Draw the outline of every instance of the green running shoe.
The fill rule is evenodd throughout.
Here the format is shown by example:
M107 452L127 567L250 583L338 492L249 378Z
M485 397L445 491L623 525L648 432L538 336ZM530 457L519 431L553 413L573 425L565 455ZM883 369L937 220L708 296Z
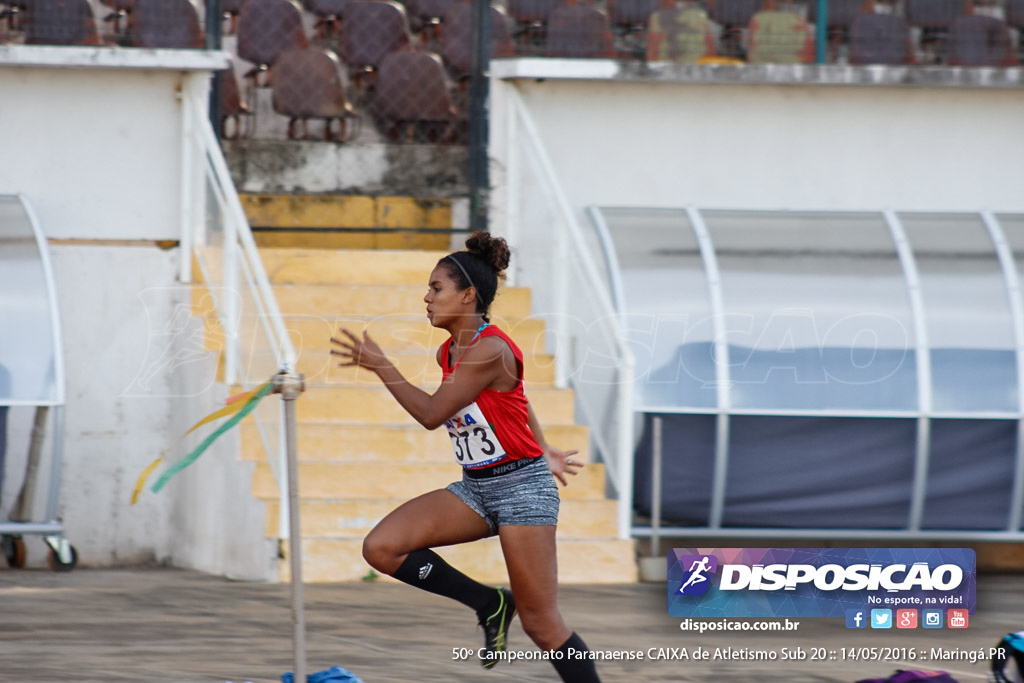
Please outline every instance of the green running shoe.
M499 604L497 610L488 617L480 617L480 624L484 630L485 639L484 650L485 654L481 659L482 666L487 669L491 668L498 662L497 658L492 659L488 655L498 652L503 652L507 646L507 636L508 628L516 612L515 604L512 592L505 588L498 588L499 598Z

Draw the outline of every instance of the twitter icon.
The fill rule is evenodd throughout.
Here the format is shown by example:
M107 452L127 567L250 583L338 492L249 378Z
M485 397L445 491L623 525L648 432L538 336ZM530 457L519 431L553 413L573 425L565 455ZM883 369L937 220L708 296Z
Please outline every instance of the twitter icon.
M878 629L892 629L892 611L889 609L872 609L870 614L871 618L871 627Z

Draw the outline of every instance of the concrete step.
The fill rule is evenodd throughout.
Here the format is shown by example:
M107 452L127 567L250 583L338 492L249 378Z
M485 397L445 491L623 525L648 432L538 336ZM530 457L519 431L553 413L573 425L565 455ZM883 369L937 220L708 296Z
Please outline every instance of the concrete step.
M361 334L365 329L379 346L387 352L407 352L420 351L433 355L449 335L445 330L432 327L424 315L394 315L373 317L362 315L339 315L313 316L290 316L283 320L296 349L331 349L330 338L339 334L339 329L343 327L356 334ZM490 321L512 338L525 354L545 353L545 322L537 318L514 319L492 316Z
M300 517L303 538L362 539L383 517L406 501L398 498L354 498L346 500L302 499L300 506ZM596 539L615 538L617 530L616 502L612 500L599 500L566 498L561 501L557 534L560 539ZM266 499L266 537L277 537L279 505L278 498Z
M356 315L370 317L380 316L425 314L426 307L423 298L427 291L425 285L398 286L309 284L305 285L274 285L273 291L282 315L288 316ZM529 317L531 312L531 302L530 289L507 287L499 289L492 307L492 312L498 317L522 319Z
M330 355L328 349L299 349L297 355L295 371L304 375L307 383L318 383L334 385L380 385L380 380L374 373L360 368L338 366L339 359ZM415 352L399 353L389 352L388 356L405 378L413 384L438 387L442 380L442 372L434 353ZM524 376L533 386L552 386L555 378L555 368L553 355L524 355ZM243 363L244 367L276 368L273 352L268 351L256 351L245 356Z
M559 584L597 584L634 583L638 580L635 544L631 539L558 539ZM303 538L302 549L303 581L310 582L354 581L369 576L370 568L361 557L361 539L314 538ZM489 584L509 584L499 540L493 537L471 543L435 549L448 562L476 580ZM289 563L286 559L278 562L282 582L290 581ZM378 580L394 581L388 577L382 577Z
M297 428L297 446L300 462L356 462L369 461L449 463L452 457L452 444L446 433L440 430L428 431L418 425L387 425L343 424L328 421L316 422L299 422ZM587 427L575 425L552 425L543 429L548 442L562 449L581 451L573 458L581 462L589 462L589 441ZM259 461L266 460L256 426L250 419L241 424L242 454L244 459Z
M389 286L419 286L426 288L429 275L439 260L450 252L444 251L381 250L333 250L266 248L259 251L269 279L274 284L329 284Z
M464 236L449 233L453 218L451 200L402 197L313 194L243 194L239 196L259 247L303 247L327 250L341 249L446 250L456 241L462 243Z
M433 490L445 488L448 484L462 477L453 455L451 463L427 463L405 462L384 464L373 462L338 463L334 462L307 462L299 464L299 493L301 498L341 499L358 498L397 498L408 499ZM605 471L603 465L591 463L572 478L570 485L559 490L563 499L605 499ZM260 498L277 498L280 494L270 465L266 462L256 462L253 475L253 495Z
M301 421L338 421L342 423L397 425L418 425L383 386L357 385L334 386L330 385L308 385L305 392L296 402L297 419ZM572 389L560 389L526 384L526 394L542 426L575 424L574 396ZM424 387L430 392L437 387Z

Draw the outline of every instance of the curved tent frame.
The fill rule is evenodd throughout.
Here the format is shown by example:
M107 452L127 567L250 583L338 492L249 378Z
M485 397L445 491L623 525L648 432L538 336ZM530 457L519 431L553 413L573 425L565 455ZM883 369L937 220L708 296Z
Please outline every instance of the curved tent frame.
M13 541L24 535L42 535L52 551L58 567L73 567L75 551L63 536L63 523L57 518L64 444L64 411L66 400L66 386L63 337L54 275L46 240L33 207L24 194L0 195L0 315L8 331L0 337L0 409L5 411L12 407L35 407L36 413L27 472L14 514L18 521L0 522L0 538L6 552ZM47 417L50 423L50 453L44 519L31 520L40 483Z

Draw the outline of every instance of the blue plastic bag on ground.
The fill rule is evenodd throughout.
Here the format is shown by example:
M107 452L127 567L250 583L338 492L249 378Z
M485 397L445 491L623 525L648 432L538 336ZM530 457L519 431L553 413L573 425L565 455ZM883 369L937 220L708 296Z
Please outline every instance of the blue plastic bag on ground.
M322 671L307 675L307 679L308 683L363 683L362 679L350 671L337 666L333 666L330 668ZM282 675L282 683L294 683L294 675L291 671Z

